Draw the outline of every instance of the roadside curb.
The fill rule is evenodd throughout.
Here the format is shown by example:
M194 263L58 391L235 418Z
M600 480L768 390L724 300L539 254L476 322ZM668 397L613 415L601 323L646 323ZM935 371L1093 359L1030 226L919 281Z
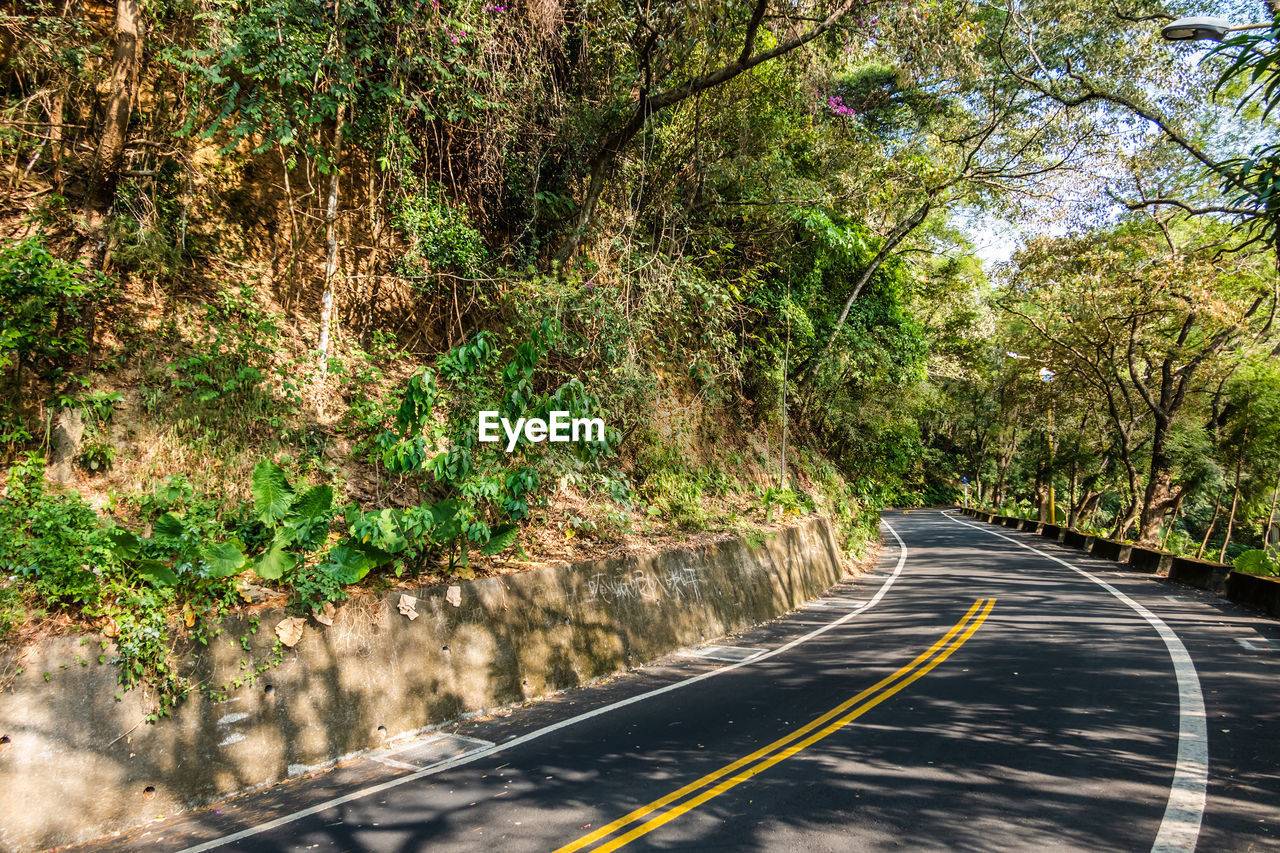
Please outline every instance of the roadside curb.
M1038 527L1041 535L1059 542L1062 546L1083 550L1094 556L1123 564L1134 572L1160 576L1169 582L1213 592L1247 608L1273 616L1280 616L1280 578L1271 578L1236 572L1229 565L1190 558L1177 557L1170 553L1085 534L1081 531L1027 520L1023 520L969 508L958 508L960 513L977 520L1023 530L1034 530Z

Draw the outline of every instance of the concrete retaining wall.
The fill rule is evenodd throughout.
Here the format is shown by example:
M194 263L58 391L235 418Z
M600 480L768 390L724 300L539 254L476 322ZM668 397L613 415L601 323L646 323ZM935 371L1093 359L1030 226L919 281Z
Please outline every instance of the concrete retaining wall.
M1231 572L1230 566L1197 559L1180 557L1172 559L1169 571L1169 580L1198 588L1220 593L1225 592L1227 577Z
M0 803L0 849L19 850L73 843L278 780L379 744L383 739L579 684L778 616L827 590L842 574L838 550L825 519L817 518L772 535L758 548L738 540L650 555L632 556L408 591L416 600L416 620L398 612L402 591L342 606L330 628L309 621L302 639L279 664L254 677L255 666L270 658L280 612L260 613L260 627L246 618L231 620L206 650L189 652L196 681L228 687L224 701L193 694L171 717L146 725L146 702L139 692L119 690L115 665L99 662L100 638L54 638L0 660Z
M1133 546L1131 549L1128 562L1131 568L1135 571L1150 574L1160 573L1168 570L1174 557L1172 554L1155 549Z
M1038 520L1030 519L1024 519L1020 521L1019 529L1030 532L1035 532L1039 529L1040 523Z
M1062 529L1059 525L1045 523L1040 530L1040 534L1044 537L1057 541L1061 539L1062 535Z
M1063 533L1062 543L1066 546L1088 550L1092 543L1095 537L1087 535L1077 530L1071 529L1066 529Z
M1086 535L1077 530L1067 529L1062 532L1061 540L1064 545L1086 549L1096 556L1128 565L1131 570L1151 574L1168 571L1168 581L1214 592L1234 602L1271 615L1280 616L1280 578L1261 577L1232 571L1231 566L1208 561L1176 557L1170 553ZM985 515L991 523L1008 525L1006 518L975 511L974 516L980 519ZM1041 535L1052 538L1057 526L1045 524L1041 529Z
M1103 538L1096 538L1091 547L1091 553L1102 558L1120 562L1127 562L1132 549L1131 545L1116 541Z
M1240 604L1280 618L1280 578L1265 577L1236 572L1231 572L1226 579L1226 593L1228 598Z

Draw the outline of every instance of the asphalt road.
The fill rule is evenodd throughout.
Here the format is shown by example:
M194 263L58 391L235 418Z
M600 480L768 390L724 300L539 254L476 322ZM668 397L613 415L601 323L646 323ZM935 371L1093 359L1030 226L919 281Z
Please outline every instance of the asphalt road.
M393 851L802 850L1280 850L1280 651L1264 650L1268 639L1280 649L1280 624L1199 592L1131 573L1043 539L934 510L887 514L886 546L876 573L838 586L820 603L725 641L726 656L760 654L742 662L676 656L609 681L454 729L453 736L410 745L95 845L93 849Z

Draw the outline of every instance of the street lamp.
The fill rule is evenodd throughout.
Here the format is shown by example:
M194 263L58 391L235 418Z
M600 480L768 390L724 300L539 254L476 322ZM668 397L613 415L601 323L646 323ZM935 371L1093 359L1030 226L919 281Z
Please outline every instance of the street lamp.
M1164 38L1173 41L1194 40L1223 41L1228 33L1253 29L1270 28L1274 25L1268 23L1234 26L1227 19L1203 16L1195 16L1176 20L1162 28L1161 32Z
M1048 498L1050 523L1056 525L1057 523L1054 485L1053 481L1054 475L1054 425L1053 421L1054 409L1054 398L1050 393L1048 417L1049 458L1048 481ZM1038 372L1040 380L1047 384L1053 382L1056 377L1055 373L1047 367L1041 366Z

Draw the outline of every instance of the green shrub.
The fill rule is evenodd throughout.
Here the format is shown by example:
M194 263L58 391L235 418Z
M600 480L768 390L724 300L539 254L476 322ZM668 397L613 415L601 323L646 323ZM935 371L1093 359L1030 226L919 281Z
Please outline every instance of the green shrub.
M0 246L0 369L14 368L14 388L20 389L24 367L60 364L67 356L84 352L88 344L85 329L77 324L82 315L106 290L106 278L100 273L92 274L75 264L56 258L47 250L41 237L35 236Z
M445 199L442 187L436 185L424 189L414 176L407 174L403 177L405 195L401 198L394 224L410 247L400 262L400 271L409 278L418 278L430 270L452 271L467 276L475 275L487 257L484 242L465 209L453 206Z
M0 571L20 577L42 603L53 607L76 605L92 617L101 614L103 592L102 573L114 569L115 561L110 543L96 513L77 493L58 490L48 485L43 478L44 459L36 455L28 455L10 468L6 484L6 494L0 498Z

